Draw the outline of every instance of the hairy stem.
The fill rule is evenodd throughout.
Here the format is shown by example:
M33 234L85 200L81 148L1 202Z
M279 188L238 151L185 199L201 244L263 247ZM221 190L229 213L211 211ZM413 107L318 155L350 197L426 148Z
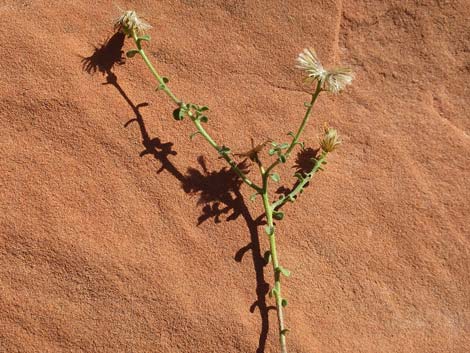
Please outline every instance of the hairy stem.
M252 182L238 166L236 162L230 157L228 153L223 153L221 148L207 132L202 126L200 119L191 119L195 125L198 131L209 144L219 152L222 157L242 180L249 186L258 192L262 191L261 187ZM182 104L182 100L178 99L166 84L163 78L158 73L142 48L141 41L142 41L133 30L132 36L137 47L138 52L153 75L159 83L159 89L166 93L173 102L179 106Z
M284 197L275 202L271 206L273 210L274 210L289 201L293 201L298 194L303 191L306 185L312 178L317 171L321 169L322 164L326 163L326 159L327 153L323 151L319 158L316 161L314 166L311 171L306 174L299 182L295 188Z
M272 293L275 299L277 312L279 335L281 349L281 353L287 353L286 342L286 335L287 331L285 327L281 291L281 277L280 266L277 252L276 243L275 228L273 220L273 209L270 204L267 189L267 180L269 175L265 172L263 175L263 187L262 196L267 222L267 226L269 230L269 237L270 251L274 274L274 283Z
M162 91L163 91L171 98L173 102L179 105L181 104L181 100L178 99L171 91L167 86L163 79L158 73L148 58L145 52L142 48L141 41L134 30L132 32L132 36L137 47L139 53L142 58L153 75L156 78L160 85Z

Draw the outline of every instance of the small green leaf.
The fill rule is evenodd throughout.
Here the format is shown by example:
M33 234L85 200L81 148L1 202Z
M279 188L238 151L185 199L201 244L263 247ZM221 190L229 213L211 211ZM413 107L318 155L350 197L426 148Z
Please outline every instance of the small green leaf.
M199 131L192 133L190 136L190 140L194 140L192 139L198 134L200 134L200 132Z
M283 143L277 147L280 149L284 149L288 148L290 144L288 143Z
M285 335L284 336L291 330L287 329L283 329L281 332L281 335Z
M291 131L287 133L287 135L293 137L291 138L295 138L295 136L293 132Z
M266 233L267 233L268 236L272 236L274 233L274 227L270 226L265 226L265 228L264 228Z
M225 154L229 154L231 151L228 147L224 146L223 146L219 148L219 154L223 155Z
M184 115L185 111L181 107L176 109L173 112L173 116L175 120L180 121L184 119Z
M126 56L129 58L133 58L135 55L139 53L139 50L137 49L134 49L130 50L126 52Z
M276 296L277 295L277 291L276 288L272 288L269 292L269 297L271 298Z
M162 78L162 80L166 85L169 81L169 78L165 77L164 75Z
M282 274L287 277L289 277L291 273L290 271L285 268L281 266L280 266L276 268L275 271Z
M281 163L285 163L286 161L286 156L282 154L279 155L279 160Z
M203 115L199 117L199 120L204 123L207 123L208 121L208 117L204 115Z
M280 272L282 274L287 277L289 277L291 273L289 270L281 266L279 266L276 270Z
M271 173L273 174L270 174L271 179L275 182L279 182L280 181L280 177L279 174L275 173Z
M146 35L141 36L137 38L137 40L142 41L142 40L145 41L150 41L151 37L150 36L146 34Z
M293 175L300 181L303 181L304 180L304 176L302 176L302 174L298 172Z
M265 264L269 264L271 261L271 252L269 251L267 251L265 252L263 257L264 257Z
M275 154L277 150L275 148L271 148L268 152L269 155L271 156Z
M253 194L252 194L249 199L251 200L249 201L254 201L259 193L257 192Z
M290 195L286 198L288 198L288 201L293 202L296 200L294 196L292 195Z
M203 112L208 110L210 109L206 106L201 106L203 107L199 107L198 110L199 112Z
M273 211L273 218L277 220L282 220L284 217L284 213L280 211Z
M288 303L287 299L282 299L281 303L282 307L286 307L288 304Z
M304 106L307 107L307 108L312 106L310 102L304 102Z

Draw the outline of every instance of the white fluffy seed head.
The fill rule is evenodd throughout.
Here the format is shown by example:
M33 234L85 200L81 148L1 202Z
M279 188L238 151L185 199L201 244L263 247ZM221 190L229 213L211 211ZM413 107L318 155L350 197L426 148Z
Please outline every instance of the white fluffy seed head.
M297 59L297 63L296 67L303 70L307 73L307 79L312 81L316 80L323 81L325 78L327 72L323 67L316 54L315 50L312 48L305 48L299 55Z
M335 94L336 94L343 90L347 85L351 84L354 77L352 70L348 68L343 68L339 67L328 71L325 82L325 89Z
M114 27L115 31L121 32L131 37L134 31L137 35L142 35L147 30L151 28L151 25L146 22L142 20L137 16L136 12L132 10L124 11L115 22Z
M324 68L318 58L314 49L312 48L302 50L304 51L298 55L296 67L306 72L307 75L306 80L310 82L318 81L322 89L337 94L347 86L352 83L354 76L351 69L339 67L328 70Z

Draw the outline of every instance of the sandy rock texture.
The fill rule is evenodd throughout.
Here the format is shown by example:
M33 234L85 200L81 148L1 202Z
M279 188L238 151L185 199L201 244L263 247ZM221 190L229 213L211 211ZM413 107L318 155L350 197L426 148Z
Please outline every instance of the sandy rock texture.
M278 223L280 259L294 274L284 282L284 292L289 301L286 313L289 352L306 353L415 353L466 353L470 346L470 138L470 25L468 0L358 1L326 0L198 0L122 1L118 6L136 9L151 25L152 41L146 46L149 56L180 97L211 107L207 128L217 140L240 152L250 147L250 139L260 142L268 138L284 141L288 131L295 130L303 115L308 94L293 60L304 47L313 46L326 66L340 64L352 67L357 75L353 85L339 96L321 95L303 140L316 149L321 126L327 121L341 132L344 145L331 156L325 172L318 174L296 203L285 205L286 219ZM49 352L278 353L277 326L273 302L266 294L272 279L271 267L263 267L261 256L269 246L262 225L262 206L249 201L250 190L239 182L203 139L188 140L194 130L189 121L177 122L172 119L173 104L154 89L156 84L140 58L125 59L121 52L131 49L133 43L113 34L112 21L120 14L113 1L89 1L1 0L0 5L0 126L0 351L6 353ZM291 176L303 161L295 160L281 170L282 184L289 188L296 180ZM251 176L256 180L256 169L247 164Z

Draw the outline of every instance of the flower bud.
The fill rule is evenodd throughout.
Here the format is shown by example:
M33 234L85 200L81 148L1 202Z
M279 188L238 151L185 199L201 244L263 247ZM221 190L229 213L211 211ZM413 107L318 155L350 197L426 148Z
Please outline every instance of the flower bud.
M337 147L337 146L341 144L341 140L338 134L336 129L333 128L329 128L326 124L324 130L324 135L320 142L321 149L325 152L330 152L334 151Z

